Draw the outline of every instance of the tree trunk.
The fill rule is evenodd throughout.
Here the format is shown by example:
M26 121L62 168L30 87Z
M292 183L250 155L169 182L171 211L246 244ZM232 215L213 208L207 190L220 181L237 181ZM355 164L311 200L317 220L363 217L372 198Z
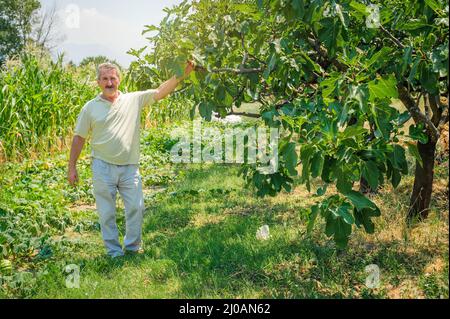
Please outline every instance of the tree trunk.
M410 206L407 218L408 222L418 219L421 220L425 219L428 215L430 207L434 172L434 163L436 147L436 142L432 142L430 138L427 144L422 144L418 142L418 150L423 162L423 167L416 161L415 177L413 191L410 201Z

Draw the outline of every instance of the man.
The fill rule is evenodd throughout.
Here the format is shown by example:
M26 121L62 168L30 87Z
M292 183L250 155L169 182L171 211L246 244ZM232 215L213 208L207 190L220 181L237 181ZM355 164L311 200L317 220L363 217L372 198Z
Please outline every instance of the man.
M97 82L102 92L95 98L84 105L78 117L70 153L68 172L68 181L73 186L78 180L76 163L89 132L91 132L92 166L94 194L100 221L102 235L107 252L112 257L124 256L124 252L142 253L141 240L143 213L144 208L141 177L139 173L139 150L140 116L143 107L150 105L162 99L172 92L182 80L188 77L194 68L194 64L188 61L184 74L180 79L174 76L156 89L134 92L125 94L119 91L120 77L119 69L114 64L105 63L98 66L97 75ZM125 205L126 233L124 239L124 250L118 239L118 230L116 222L116 196L118 190Z

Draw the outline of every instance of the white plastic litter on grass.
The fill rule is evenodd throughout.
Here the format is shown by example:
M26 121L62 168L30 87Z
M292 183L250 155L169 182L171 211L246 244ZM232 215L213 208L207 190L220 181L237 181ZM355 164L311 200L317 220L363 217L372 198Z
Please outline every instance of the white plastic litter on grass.
M269 226L267 225L263 225L257 230L256 234L256 238L259 240L268 240L270 236L269 230Z

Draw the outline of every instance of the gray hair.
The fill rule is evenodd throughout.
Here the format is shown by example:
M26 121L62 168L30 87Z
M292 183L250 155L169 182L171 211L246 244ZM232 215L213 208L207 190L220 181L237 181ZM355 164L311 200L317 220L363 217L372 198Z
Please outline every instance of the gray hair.
M103 63L99 65L98 64L97 71L97 77L98 81L100 79L101 71L102 69L106 69L110 70L112 69L116 70L116 74L117 74L120 80L121 76L121 75L119 67L115 64L108 62L104 63Z

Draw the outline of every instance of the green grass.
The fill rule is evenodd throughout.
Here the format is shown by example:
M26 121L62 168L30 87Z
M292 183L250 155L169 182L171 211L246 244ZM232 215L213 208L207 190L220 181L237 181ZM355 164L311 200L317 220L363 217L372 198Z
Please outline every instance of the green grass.
M24 168L18 164L3 167L1 183L9 192L2 192L2 203L12 205L20 189L28 190L32 183L48 186L28 193L25 202L38 206L50 201L58 210L47 209L44 213L66 223L48 235L44 229L37 236L52 235L45 243L52 251L44 258L40 259L33 255L12 255L13 273L27 275L22 281L14 279L0 286L0 297L53 298L448 298L448 200L443 186L448 180L448 172L440 166L436 168L436 182L432 212L427 220L410 230L404 223L413 177L404 178L396 191L387 186L371 199L382 209L382 216L374 219L376 226L376 234L369 235L359 229L354 231L347 250L337 249L332 239L325 237L323 221L319 221L308 236L306 229L308 207L322 198L312 196L301 184L291 193L281 193L275 197L258 198L237 174L239 167L234 165L168 165L167 156L157 150L165 147L166 132L159 127L143 137L143 159L141 169L145 186L145 213L143 235L145 254L114 259L105 256L92 197L89 162L84 155L79 167L82 184L77 190L67 188L63 158L40 164L32 163L25 164L28 179L21 184ZM365 266L375 263L381 270L381 283L379 288L371 289L365 286L366 277ZM80 267L80 287L72 289L65 287L68 274L64 270L70 263ZM266 241L257 240L255 234L258 228L265 224L269 225L271 237ZM123 206L119 200L118 221L121 237L124 231ZM45 246L36 245L37 251L45 251ZM63 199L56 190L65 191Z
M397 220L396 228L401 226L398 221L401 216L385 216L378 220L377 234L370 237L358 230L352 238L347 251L337 250L332 241L326 238L319 226L311 237L305 234L305 221L302 212L308 205L307 193L303 191L292 195L282 194L277 198L255 199L250 190L243 189L243 181L235 176L237 171L236 167L218 166L197 166L187 170L180 180L169 187L154 205L148 206L144 227L144 244L146 251L144 255L126 257L116 260L111 260L105 257L99 233L90 233L82 239L83 243L71 258L52 264L47 275L40 278L32 296L38 298L322 298L351 298L422 297L437 298L448 297L448 244L436 237L436 230L442 237L448 229L447 220L433 216L415 232L425 231L420 240L397 238L389 221ZM65 287L64 263L81 265L81 284L79 289L69 289ZM373 290L365 287L365 266L376 263L381 269L381 287ZM255 232L263 223L270 225L271 237L268 241L256 241ZM399 199L387 197L388 204L395 206L386 208L385 213L394 213L397 207L393 203ZM435 263L439 258L444 264L428 273L424 271ZM216 194L218 188L231 191L226 194ZM431 240L431 245L420 242L425 238ZM187 191L194 191L191 196Z

